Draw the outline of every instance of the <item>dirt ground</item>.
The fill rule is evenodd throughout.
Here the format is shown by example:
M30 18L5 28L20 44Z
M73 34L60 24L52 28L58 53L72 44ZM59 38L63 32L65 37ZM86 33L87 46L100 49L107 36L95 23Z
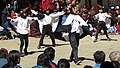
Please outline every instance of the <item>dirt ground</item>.
M94 61L90 60L93 59L93 53L98 50L101 50L105 52L106 54L106 60L109 60L109 54L113 51L119 51L120 49L120 35L110 35L111 40L112 39L111 41L107 41L105 35L100 35L99 38L98 42L94 43L90 36L87 36L79 41L80 42L79 49L79 56L81 59L86 58L79 64L81 65L75 65L74 62L71 62L70 65L71 65L70 68L82 68L86 65L91 65L93 66L95 64ZM39 38L35 38L29 37L29 45L28 52L31 53L27 56L21 57L21 60L20 65L24 68L30 68L35 65L36 65L37 61L37 58L39 54L43 53L43 52L46 47L44 45L41 49L37 49L37 46L39 42ZM56 53L54 62L57 64L58 60L62 58L70 59L69 58L69 57L71 49L69 42L67 42L61 41L56 39L56 43L59 44L57 47L52 47L55 49ZM0 40L0 48L5 48L9 50L7 51L14 50L19 50L19 40L17 37L16 39L10 40ZM49 38L45 38L44 41L45 44L51 44L51 40Z

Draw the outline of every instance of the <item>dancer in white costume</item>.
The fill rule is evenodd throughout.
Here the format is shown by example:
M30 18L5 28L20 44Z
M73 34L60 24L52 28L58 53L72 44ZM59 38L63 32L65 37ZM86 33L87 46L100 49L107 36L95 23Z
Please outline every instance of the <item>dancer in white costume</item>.
M45 17L42 19L38 19L40 31L42 33L39 43L38 48L42 47L40 46L43 45L43 41L44 37L46 34L49 35L52 41L52 45L55 46L56 46L54 34L53 36L53 32L55 31L58 24L59 18L58 17L64 14L64 11L61 12L51 13L52 12L48 9L47 9L44 15ZM54 26L54 27L53 28L53 26Z

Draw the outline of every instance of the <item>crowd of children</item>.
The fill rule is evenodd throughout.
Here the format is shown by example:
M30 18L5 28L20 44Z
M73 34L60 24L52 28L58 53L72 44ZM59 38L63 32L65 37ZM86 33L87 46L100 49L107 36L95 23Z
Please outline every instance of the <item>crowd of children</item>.
M69 68L71 67L68 59L63 58L59 59L58 63L57 64L54 62L55 54L55 50L51 47L47 47L49 48L46 48L42 54L38 55L37 61L35 65L36 66L30 67L33 68ZM118 68L120 67L120 63L118 62L120 62L119 57L120 59L120 51L115 51L111 52L109 56L110 60L111 61L106 61L106 54L102 51L98 51L100 50L96 51L93 55L94 61L96 64L94 66L90 66L89 64L84 66L84 68ZM0 50L0 67L3 68L23 68L20 64L20 54L18 50L12 50L9 52L6 50L8 49L2 48Z

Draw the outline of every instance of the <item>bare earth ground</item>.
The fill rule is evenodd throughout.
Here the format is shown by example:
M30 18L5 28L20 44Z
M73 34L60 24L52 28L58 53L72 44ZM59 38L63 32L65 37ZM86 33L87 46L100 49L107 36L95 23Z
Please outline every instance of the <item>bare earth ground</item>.
M79 57L81 58L83 57L88 59L83 60L80 65L75 65L73 61L71 64L70 62L71 66L70 68L82 68L86 65L91 65L93 66L95 64L94 61L89 60L89 59L93 59L93 53L98 50L101 50L105 52L106 54L106 60L109 60L109 54L113 51L119 51L120 49L120 35L110 35L110 38L114 40L108 41L105 40L106 39L105 35L101 35L99 36L99 40L98 42L94 43L90 37L91 36L87 36L81 40L80 39L79 52ZM36 48L38 44L39 40L39 38L33 38L29 37L29 45L28 52L29 52L31 53L27 56L21 57L21 61L20 65L24 68L30 68L35 65L36 65L37 60L37 56L42 53L43 53L43 52L46 47L43 46L41 49L38 49ZM69 59L69 57L71 49L69 42L59 41L61 40L56 40L57 44L59 44L59 46L55 47L54 48L56 52L56 54L54 62L57 63L60 58L64 58ZM4 48L8 49L8 51L15 49L15 50L19 50L19 40L17 37L16 39L10 40L0 40L0 48ZM49 44L51 44L51 40L49 38L45 38L44 41L44 43ZM104 39L102 40L100 40L100 39ZM117 42L116 40L117 38Z

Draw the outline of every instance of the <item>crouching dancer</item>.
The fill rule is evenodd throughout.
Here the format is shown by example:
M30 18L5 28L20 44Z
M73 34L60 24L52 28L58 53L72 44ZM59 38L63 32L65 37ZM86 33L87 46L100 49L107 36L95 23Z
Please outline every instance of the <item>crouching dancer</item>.
M112 40L110 39L107 33L107 29L105 21L107 17L110 18L111 16L104 12L102 11L104 10L100 9L98 14L95 15L95 19L98 19L98 26L97 31L95 37L94 42L97 42L98 36L98 35L100 32L102 28L106 36L108 41Z
M52 45L55 46L56 46L55 42L55 38L53 34L53 30L52 32L53 29L51 25L55 19L56 18L57 18L65 13L64 12L64 11L61 12L51 13L51 10L47 9L45 12L44 17L43 19L39 19L39 18L38 16L39 21L38 19L40 31L42 33L41 36L38 47L38 50L41 46L42 44L43 46L43 40L45 35L49 35L52 41ZM55 27L55 26L54 25L54 27Z

